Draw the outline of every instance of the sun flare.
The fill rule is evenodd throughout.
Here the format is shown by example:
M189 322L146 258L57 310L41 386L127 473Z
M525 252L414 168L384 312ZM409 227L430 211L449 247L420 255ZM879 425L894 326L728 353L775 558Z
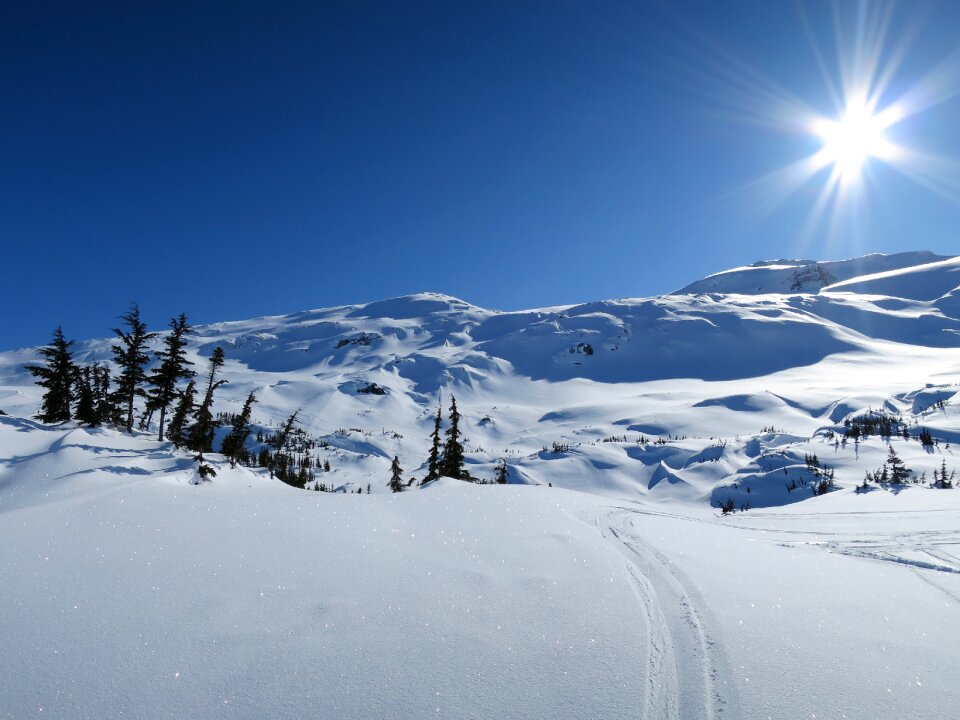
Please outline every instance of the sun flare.
M916 61L910 59L920 25L916 23L894 38L890 30L907 26L896 21L893 2L872 3L836 4L832 16L833 36L832 51L801 12L809 47L822 81L814 103L780 85L750 65L719 55L717 76L710 76L709 92L729 103L734 116L753 126L772 129L796 139L797 157L724 194L721 202L733 206L741 222L760 223L795 195L808 205L796 232L800 242L812 242L825 231L827 239L848 241L861 238L869 226L872 204L895 189L896 174L960 206L960 162L927 142L943 142L948 121L942 109L938 119L925 122L919 117L960 98L960 51L937 60L918 54L930 66L913 77L906 74L922 70Z
M890 159L893 147L885 137L884 132L891 122L881 114L874 114L868 103L853 103L847 107L842 116L835 120L821 119L814 123L813 132L823 141L822 156L824 163L833 166L841 179L846 182L858 180L869 158Z

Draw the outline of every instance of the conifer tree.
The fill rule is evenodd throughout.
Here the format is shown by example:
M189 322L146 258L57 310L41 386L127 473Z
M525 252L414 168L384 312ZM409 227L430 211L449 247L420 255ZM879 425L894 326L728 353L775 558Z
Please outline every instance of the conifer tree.
M398 456L395 456L391 466L391 478L388 484L392 492L397 493L402 492L405 487L402 480L402 476L403 470L400 465Z
M250 392L241 411L233 420L231 430L223 442L221 452L231 461L231 467L235 467L237 462L242 459L245 454L245 444L251 430L250 421L252 410L252 406L256 401L254 393Z
M421 484L425 484L440 477L441 446L441 434L442 412L440 407L438 406L435 418L433 431L430 436L432 442L428 460L428 472Z
M889 448L887 463L890 469L889 479L892 484L899 484L905 482L909 477L912 471L906 467L902 459L900 459L891 445Z
M212 414L213 394L216 389L227 382L226 380L215 380L217 370L224 365L224 350L217 345L211 356L207 387L204 396L194 416L194 424L190 427L187 447L192 450L201 454L201 465L203 452L212 452L212 447L216 423Z
M72 388L77 372L70 349L73 342L65 339L62 329L59 325L54 331L51 345L39 349L38 354L46 360L46 364L41 366L29 365L25 368L37 379L36 384L47 389L43 397L40 411L35 417L40 421L46 423L58 423L68 421L72 418L70 402L73 398Z
M445 433L447 438L444 448L443 460L440 465L440 475L460 479L467 479L468 476L464 469L464 450L460 440L459 422L461 417L457 408L455 398L451 396L451 402L449 418L450 426Z
M99 363L94 363L91 370L95 409L95 425L100 425L107 422L114 423L116 418L115 407L111 399L110 386L110 375L109 368Z
M77 401L75 416L78 422L92 426L99 424L97 416L96 399L92 369L89 365L84 367L76 369L74 384L74 389Z
M179 397L179 401L175 409L168 427L167 434L168 439L174 443L178 447L184 444L186 440L184 432L186 425L187 418L193 413L195 405L196 388L196 384L192 379L185 390L180 393Z
M505 459L503 459L495 466L495 482L498 484L507 484L509 475L509 467Z
M158 440L162 442L164 438L165 417L167 409L177 397L177 384L181 379L186 380L192 378L196 373L189 368L194 364L186 358L185 349L187 343L186 337L191 331L185 315L181 313L179 317L170 321L171 330L163 339L163 349L154 353L160 364L147 380L152 385L147 404L148 413L146 417L146 424L149 425L149 418L156 409L160 411Z
M271 443L278 452L283 450L296 423L300 409L297 409L284 423L271 440Z
M147 343L157 333L147 333L145 324L141 319L138 305L133 303L130 310L121 317L128 329L113 328L121 343L112 347L115 361L120 368L115 396L118 405L123 411L125 416L123 422L127 432L131 432L133 427L134 405L136 397L146 395L141 386L146 379L145 368L150 359L145 351Z

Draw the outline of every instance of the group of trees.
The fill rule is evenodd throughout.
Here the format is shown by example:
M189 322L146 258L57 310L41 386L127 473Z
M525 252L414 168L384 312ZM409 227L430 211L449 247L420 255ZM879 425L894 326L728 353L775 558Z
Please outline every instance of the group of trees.
M203 453L212 451L216 424L212 411L215 390L228 381L216 377L225 360L223 348L216 347L211 356L203 397L197 405L193 365L186 355L188 336L192 331L184 314L170 320L170 330L163 338L160 349L152 353L156 365L148 375L151 358L147 346L158 334L148 331L136 302L121 318L123 326L112 330L119 341L111 347L116 373L112 376L108 367L100 363L84 366L75 363L71 348L74 342L66 340L61 327L56 328L50 345L38 351L45 364L26 366L28 370L45 390L37 419L46 423L59 423L74 420L88 426L108 425L133 432L138 399L143 400L139 428L148 430L155 414L159 413L157 436L160 442L166 437L176 445L197 453L202 478L213 474L213 469L203 463ZM228 437L231 461L236 462L239 446L244 444L250 431L249 406L255 401L251 393L245 408L245 422L234 427ZM170 407L174 408L168 424L166 417ZM190 381L184 389L178 387L182 381Z
M873 435L877 435L883 438L900 437L906 440L916 437L924 447L931 448L938 444L928 428L913 426L915 432L911 433L910 428L900 415L895 416L883 411L869 411L862 415L844 420L844 438L858 442Z
M119 342L111 347L116 374L99 362L84 367L73 361L72 342L66 339L60 326L55 329L50 345L38 350L44 364L26 366L45 390L37 419L48 424L73 420L89 426L107 425L133 432L139 399L142 407L138 429L148 430L157 416L157 440L166 439L195 453L201 479L216 475L213 468L204 462L204 453L213 452L215 432L220 422L212 413L215 391L228 381L217 376L226 361L223 349L217 346L211 355L199 402L196 374L186 352L191 328L184 313L170 321L170 330L163 336L160 349L152 353L156 365L150 370L151 356L147 348L158 333L149 332L136 303L121 318L124 326L113 330ZM298 409L271 437L258 432L259 452L251 453L246 444L252 430L252 408L257 399L251 391L240 412L229 417L230 428L219 449L233 466L240 464L263 467L280 480L301 489L315 483L314 468L330 470L329 462L311 457L305 433L297 426ZM444 431L441 407L437 409L423 485L443 476L477 482L465 468L465 453L456 398L451 398L447 427ZM413 479L405 483L398 456L392 462L389 486L396 493L412 485ZM495 483L507 483L509 468L504 459L495 468Z
M815 496L823 495L835 488L835 470L821 462L816 453L805 455L804 459L807 469L814 475L814 481L812 490Z
M460 426L462 417L458 409L455 397L451 397L448 419L449 423L447 430L443 430L442 408L438 406L434 421L433 429L429 436L431 442L427 460L427 474L419 484L422 486L443 476L473 482L484 482L470 475L465 466L465 453ZM388 485L392 492L401 492L416 481L412 478L404 484L402 477L403 473L398 456L395 456L391 465L391 473ZM504 458L495 466L493 483L506 484L509 478L509 466Z
M863 487L866 487L867 483L871 481L878 484L890 484L899 485L909 482L913 477L913 471L905 465L904 461L899 457L892 445L889 445L887 458L882 466L873 472L867 471L865 475Z

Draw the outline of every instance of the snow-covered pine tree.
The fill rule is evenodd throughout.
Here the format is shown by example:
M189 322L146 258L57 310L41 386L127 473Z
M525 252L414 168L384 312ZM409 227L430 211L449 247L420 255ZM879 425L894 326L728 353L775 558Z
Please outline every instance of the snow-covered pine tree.
M76 367L72 359L70 348L74 342L65 340L62 329L59 325L53 332L53 338L50 345L39 349L38 354L45 359L46 364L41 366L29 365L25 368L37 379L36 384L46 389L42 400L40 412L34 417L40 421L46 423L57 423L69 421L72 417L70 404L73 398L72 388L76 375Z
M146 324L141 320L139 306L133 302L130 310L119 318L125 322L127 330L114 327L113 331L120 340L120 344L111 347L115 361L120 370L117 380L117 388L114 395L117 404L124 413L123 424L127 432L131 432L133 427L134 405L136 397L146 395L141 386L146 379L145 369L150 359L145 351L148 340L152 339L157 333L148 333Z

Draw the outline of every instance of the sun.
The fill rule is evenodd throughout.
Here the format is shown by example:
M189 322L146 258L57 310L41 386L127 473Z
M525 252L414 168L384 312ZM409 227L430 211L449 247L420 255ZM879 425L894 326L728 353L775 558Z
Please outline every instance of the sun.
M866 165L871 158L890 160L894 147L885 137L884 132L892 123L887 113L875 113L869 102L855 101L848 104L842 115L836 119L820 118L813 123L813 132L824 143L818 157L824 165L832 166L840 179L848 184L860 178Z

